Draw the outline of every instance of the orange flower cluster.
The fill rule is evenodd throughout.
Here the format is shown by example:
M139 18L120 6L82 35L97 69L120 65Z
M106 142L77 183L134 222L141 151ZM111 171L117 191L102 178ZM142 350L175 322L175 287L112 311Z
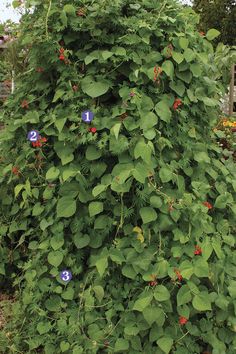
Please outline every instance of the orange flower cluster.
M231 122L227 120L224 120L223 122L223 126L226 127L236 127L236 122Z
M206 202L201 203L209 209L212 209L213 208L212 204L206 201Z
M19 176L20 172L19 168L17 166L13 166L12 171L13 174Z
M175 272L177 276L179 281L182 281L183 278L179 270L178 269L174 269Z
M84 8L79 8L77 12L77 16L81 17L85 16L86 13L86 9Z
M154 69L154 77L153 81L155 82L157 81L159 85L160 81L159 76L161 75L162 71L163 71L161 67L159 67L155 66ZM157 80L158 78L158 82Z
M43 137L43 139L40 135L39 138L36 142L32 142L32 146L35 147L42 147L44 143L48 142L47 141L47 138Z
M25 109L28 109L29 107L28 101L27 100L23 100L21 104L21 107Z
M167 58L170 58L172 56L173 48L172 44L170 44L168 45L167 54Z
M65 57L64 52L65 51L64 48L60 48L59 50L60 56L59 54L59 58L61 61L65 61Z
M194 255L201 255L202 254L202 250L200 246L196 245L195 248Z
M151 274L153 275L151 275L152 281L149 282L149 285L152 287L156 286L158 283L156 280L156 275Z
M92 128L89 128L89 131L93 133L94 135L97 131L98 130L94 127L90 127Z
M126 112L120 115L120 119L123 121L128 115L128 113Z
M175 101L173 105L173 109L175 110L179 109L177 108L182 105L182 103L181 99L175 99Z
M179 318L179 324L182 325L186 324L188 321L188 319L182 316L180 317Z
M36 68L36 72L41 73L45 70L41 67L37 67L39 68Z

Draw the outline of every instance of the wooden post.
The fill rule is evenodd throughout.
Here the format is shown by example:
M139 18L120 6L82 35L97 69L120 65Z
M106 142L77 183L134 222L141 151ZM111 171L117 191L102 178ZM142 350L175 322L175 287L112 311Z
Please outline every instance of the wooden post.
M235 65L232 65L231 72L231 80L230 84L229 101L229 116L232 116L233 115L234 99L234 83L235 69Z
M12 95L13 94L15 89L15 80L14 82L15 76L15 72L16 71L12 70L12 75L11 90Z

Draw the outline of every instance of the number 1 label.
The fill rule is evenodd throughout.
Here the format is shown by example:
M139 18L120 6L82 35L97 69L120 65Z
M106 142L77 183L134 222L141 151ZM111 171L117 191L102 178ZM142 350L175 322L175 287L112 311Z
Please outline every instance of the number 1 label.
M89 111L85 111L83 112L82 113L82 120L86 123L90 123L93 119L94 115L93 112Z

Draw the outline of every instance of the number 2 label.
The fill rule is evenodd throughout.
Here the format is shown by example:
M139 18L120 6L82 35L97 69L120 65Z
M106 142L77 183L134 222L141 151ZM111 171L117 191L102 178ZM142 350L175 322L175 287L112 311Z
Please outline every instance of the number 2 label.
M29 132L27 138L28 136L28 140L32 141L30 142L35 142L39 139L39 135L38 131L34 130L33 130Z

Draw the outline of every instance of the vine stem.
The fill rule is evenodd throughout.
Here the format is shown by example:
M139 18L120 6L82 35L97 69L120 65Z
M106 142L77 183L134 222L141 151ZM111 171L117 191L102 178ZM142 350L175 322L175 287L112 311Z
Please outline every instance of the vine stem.
M116 231L115 238L115 240L117 236L119 231L122 227L124 222L124 206L123 197L123 193L121 193L121 211L120 218L120 222L118 226Z
M183 336L179 338L176 342L177 343L185 337L189 332L188 330Z
M161 8L160 9L160 10L157 17L156 22L158 21L161 15L162 11L165 7L167 4L167 0L165 1L164 2Z
M48 41L48 20L51 8L52 2L52 0L49 0L49 5L45 21L46 36L46 37Z

